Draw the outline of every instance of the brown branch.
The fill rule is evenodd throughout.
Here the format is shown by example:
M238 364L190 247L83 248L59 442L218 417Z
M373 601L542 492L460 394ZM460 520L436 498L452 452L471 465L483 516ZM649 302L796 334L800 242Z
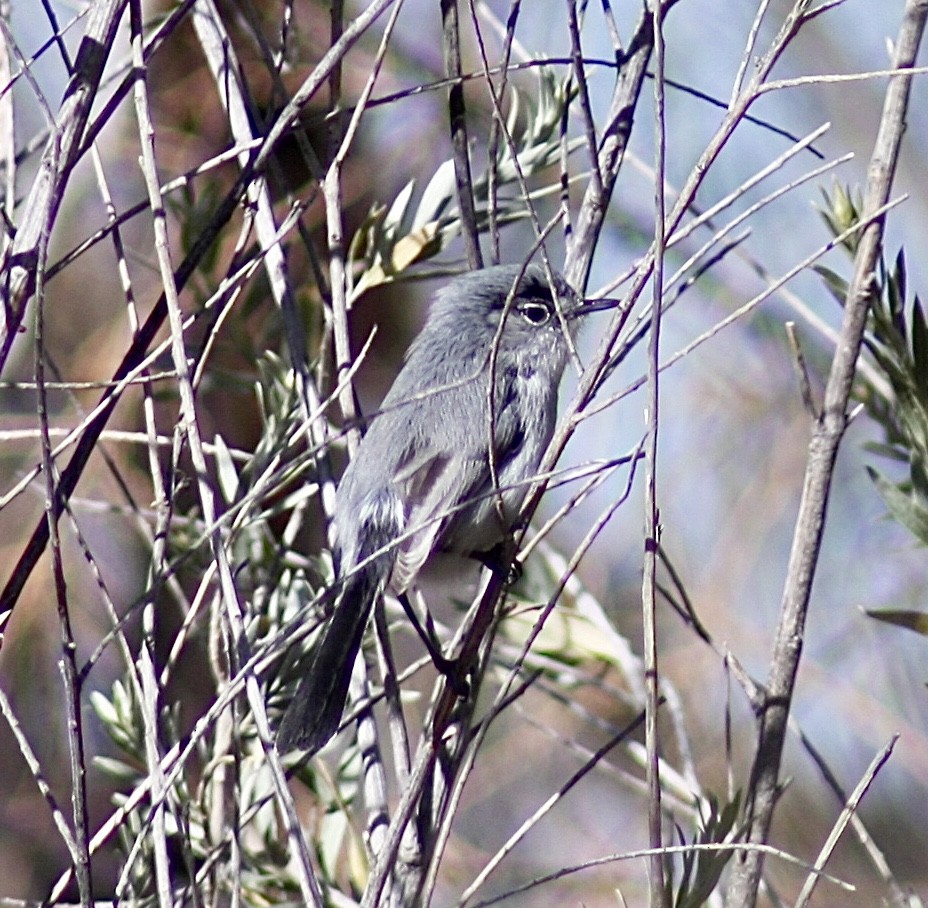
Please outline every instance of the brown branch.
M266 167L277 143L297 119L303 107L322 85L338 62L393 0L375 0L364 12L355 18L334 46L327 52L275 120L254 157L243 167L232 187L216 206L210 219L175 272L173 279L178 291L182 290L235 212L241 199L254 177ZM44 516L37 524L12 573L0 594L0 648L3 641L3 630L29 576L47 546L49 531ZM71 496L119 399L119 395L108 392L104 396L105 403L99 414L88 425L58 483L58 494L64 502ZM133 340L111 381L118 383L135 369L164 322L167 314L167 297L162 294ZM22 271L24 260L8 263L2 295L5 306L12 297L8 292L15 286L13 272ZM36 206L31 195L24 208L23 223L51 223ZM87 147L78 143L84 130L75 130L74 155L81 153ZM82 57L79 53L73 84L79 81ZM65 106L72 93L84 96L78 87L66 93ZM38 247L30 247L27 258L35 259ZM0 351L0 369L8 351L5 346ZM12 325L10 308L5 308L8 324ZM107 8L102 5L94 6L94 13ZM36 218L27 217L27 213L36 209ZM0 328L0 344L7 342ZM44 181L41 176L36 178L36 187ZM85 41L90 41L92 21ZM63 145L61 160L67 159Z
M642 589L643 648L646 698L645 723L649 845L655 852L649 859L649 882L650 904L656 908L670 908L670 893L665 884L664 859L659 850L663 845L659 756L658 709L660 690L656 621L656 578L658 553L660 545L660 521L657 486L657 462L660 407L659 381L660 373L660 339L664 270L666 202L664 192L665 181L666 123L664 111L664 41L662 31L661 2L657 0L652 13L655 59L655 118L656 136L655 159L655 216L653 296L649 331L648 360L648 429L645 447L646 462L645 495L645 534L643 556Z
M22 210L16 237L4 256L0 271L3 275L3 303L0 330L0 371L5 364L24 317L26 305L35 288L38 262L45 260L47 242L58 213L70 175L78 158L84 133L122 13L128 0L107 0L93 6L86 33L80 44L72 78L67 88L56 120L57 126L47 143L38 174Z
M56 487L57 474L54 468L49 430L47 391L45 384L45 299L43 274L49 238L44 232L37 242L38 257L35 270L37 295L35 337L35 378L38 391L38 414L41 432L41 448L45 487L45 515L43 519L51 540L52 567L62 648L62 656L59 663L65 690L72 807L75 874L83 908L93 905L93 894L89 846L89 828L83 724L80 699L81 685L76 660L76 644L72 627L58 523L63 506Z
M588 183L575 224L573 234L569 237L565 273L567 280L581 293L585 291L593 255L632 129L634 111L639 98L654 45L653 22L650 12L644 10L622 61L612 100L599 143L599 181L592 180Z
M801 653L812 582L820 551L826 511L837 452L847 425L847 407L872 293L873 274L881 254L884 221L880 217L864 230L856 256L853 276L846 297L841 335L826 386L822 417L816 421L809 447L806 471L781 606L781 617L775 640L772 664L758 717L758 741L751 777L746 842L763 844L767 840L779 789L779 773L789 713ZM911 75L903 74L889 82L878 135L870 163L862 218L888 202L906 121ZM900 70L913 66L928 14L928 0L908 0L896 45L894 66ZM753 849L739 853L727 896L729 908L754 905L763 864L762 852Z
M448 107L462 237L464 241L469 267L473 269L482 267L483 261L479 241L469 154L465 103L464 99L457 0L442 0L441 5L443 32L443 47L446 71L453 82L450 87Z

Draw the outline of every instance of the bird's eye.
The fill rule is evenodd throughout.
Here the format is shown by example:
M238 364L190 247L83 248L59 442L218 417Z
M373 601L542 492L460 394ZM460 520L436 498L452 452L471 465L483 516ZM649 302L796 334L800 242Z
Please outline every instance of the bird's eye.
M550 307L542 303L536 302L526 302L519 306L518 311L524 320L533 325L538 326L543 325L549 321L551 316L551 311Z

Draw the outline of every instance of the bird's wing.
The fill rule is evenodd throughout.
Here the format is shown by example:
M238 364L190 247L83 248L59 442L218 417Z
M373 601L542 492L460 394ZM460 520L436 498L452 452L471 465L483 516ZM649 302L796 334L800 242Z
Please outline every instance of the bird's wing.
M395 589L401 592L408 588L431 553L441 547L466 552L489 548L502 537L503 532L490 491L492 487L488 454L488 433L485 425L475 425L469 438L455 446L438 431L429 445L420 447L409 461L398 466L395 479L406 513L406 536L398 547L391 580ZM497 416L495 442L497 475L501 475L523 445L524 433L512 407L505 407Z
M469 497L475 484L479 482L483 469L481 461L447 452L431 450L426 456L417 457L415 464L410 464L396 477L407 512L406 533L398 546L391 581L395 589L400 592L408 588L429 556L440 545L439 541L449 523L456 518L455 506Z

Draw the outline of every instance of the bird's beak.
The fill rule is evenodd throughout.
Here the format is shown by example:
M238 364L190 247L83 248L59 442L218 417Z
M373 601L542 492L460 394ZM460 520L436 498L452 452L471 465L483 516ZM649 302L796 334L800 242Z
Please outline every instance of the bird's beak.
M565 313L566 319L572 319L581 317L591 313L612 309L617 307L621 304L621 300L614 298L603 298L594 300L585 300Z

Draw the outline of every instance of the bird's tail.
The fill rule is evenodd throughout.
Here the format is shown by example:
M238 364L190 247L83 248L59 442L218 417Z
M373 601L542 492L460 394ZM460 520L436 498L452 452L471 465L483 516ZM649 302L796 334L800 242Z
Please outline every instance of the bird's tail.
M277 743L282 753L297 749L306 750L311 755L323 747L337 730L344 710L353 669L362 641L365 628L375 600L389 577L395 557L390 544L400 533L404 518L403 506L391 486L364 500L354 519L347 552L340 547L336 552L336 563L349 567L331 619L313 648L309 665L278 728Z
M344 711L354 664L360 649L365 629L380 583L377 571L369 568L349 578L339 598L331 618L311 651L309 665L301 680L277 730L277 746L283 754L297 749L308 751L310 756L322 748L337 731Z

